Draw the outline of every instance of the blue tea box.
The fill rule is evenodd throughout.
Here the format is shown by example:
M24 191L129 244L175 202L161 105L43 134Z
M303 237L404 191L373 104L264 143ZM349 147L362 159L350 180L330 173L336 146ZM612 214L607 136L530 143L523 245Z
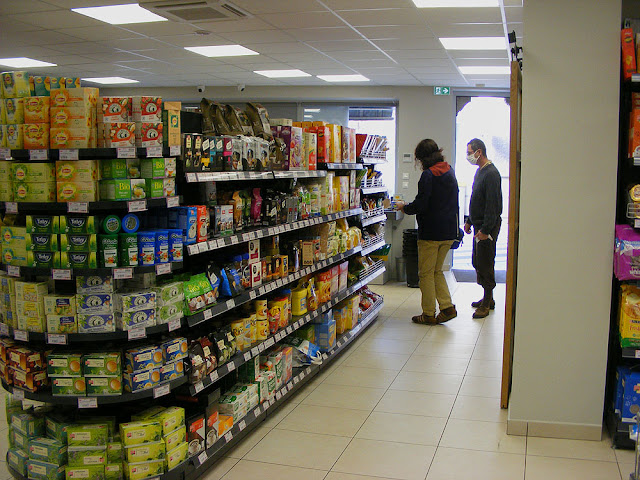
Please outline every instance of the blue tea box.
M631 372L630 368L626 366L618 366L616 372L616 387L614 401L614 412L619 416L621 415L623 402L623 380L626 375Z
M633 422L633 418L640 410L640 372L630 372L622 378L623 393L623 397L621 417L623 422Z

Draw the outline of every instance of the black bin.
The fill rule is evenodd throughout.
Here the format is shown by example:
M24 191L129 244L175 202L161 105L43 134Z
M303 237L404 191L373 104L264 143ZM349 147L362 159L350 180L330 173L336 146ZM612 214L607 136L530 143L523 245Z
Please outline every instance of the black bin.
M419 288L418 263L418 233L417 229L405 229L403 232L403 255L406 259L406 275L408 287L415 288Z

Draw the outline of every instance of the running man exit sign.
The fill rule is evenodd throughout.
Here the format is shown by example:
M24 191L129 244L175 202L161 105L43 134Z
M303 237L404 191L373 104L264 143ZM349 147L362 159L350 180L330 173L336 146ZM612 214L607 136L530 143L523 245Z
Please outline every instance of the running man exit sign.
M434 95L450 95L450 87L446 86L434 86Z

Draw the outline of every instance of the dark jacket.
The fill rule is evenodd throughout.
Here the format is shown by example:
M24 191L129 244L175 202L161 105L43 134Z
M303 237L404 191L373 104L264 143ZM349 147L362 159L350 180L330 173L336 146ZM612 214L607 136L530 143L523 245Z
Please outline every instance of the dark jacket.
M471 195L469 209L469 217L468 222L483 233L490 236L497 225L501 215L503 206L502 203L501 175L493 163L487 165L483 168L479 168L475 175Z
M404 207L404 213L416 215L418 224L418 239L423 240L430 240L439 241L456 239L459 230L458 219L458 184L454 172L449 164L445 162L439 162L423 172L418 183L418 193L414 201Z

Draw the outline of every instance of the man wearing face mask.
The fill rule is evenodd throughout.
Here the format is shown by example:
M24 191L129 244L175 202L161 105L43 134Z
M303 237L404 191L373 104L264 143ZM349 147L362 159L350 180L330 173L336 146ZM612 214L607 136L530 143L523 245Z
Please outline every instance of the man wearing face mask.
M474 238L472 256L472 262L477 274L477 283L483 287L484 294L482 299L471 304L476 309L472 318L483 318L489 315L490 311L495 308L495 302L493 298L493 290L496 286L494 269L495 265L496 243L501 224L502 203L501 176L496 167L486 156L486 147L483 141L474 138L467 145L467 160L478 168L474 178L469 208L469 217L465 220L464 231L469 235L473 226Z

